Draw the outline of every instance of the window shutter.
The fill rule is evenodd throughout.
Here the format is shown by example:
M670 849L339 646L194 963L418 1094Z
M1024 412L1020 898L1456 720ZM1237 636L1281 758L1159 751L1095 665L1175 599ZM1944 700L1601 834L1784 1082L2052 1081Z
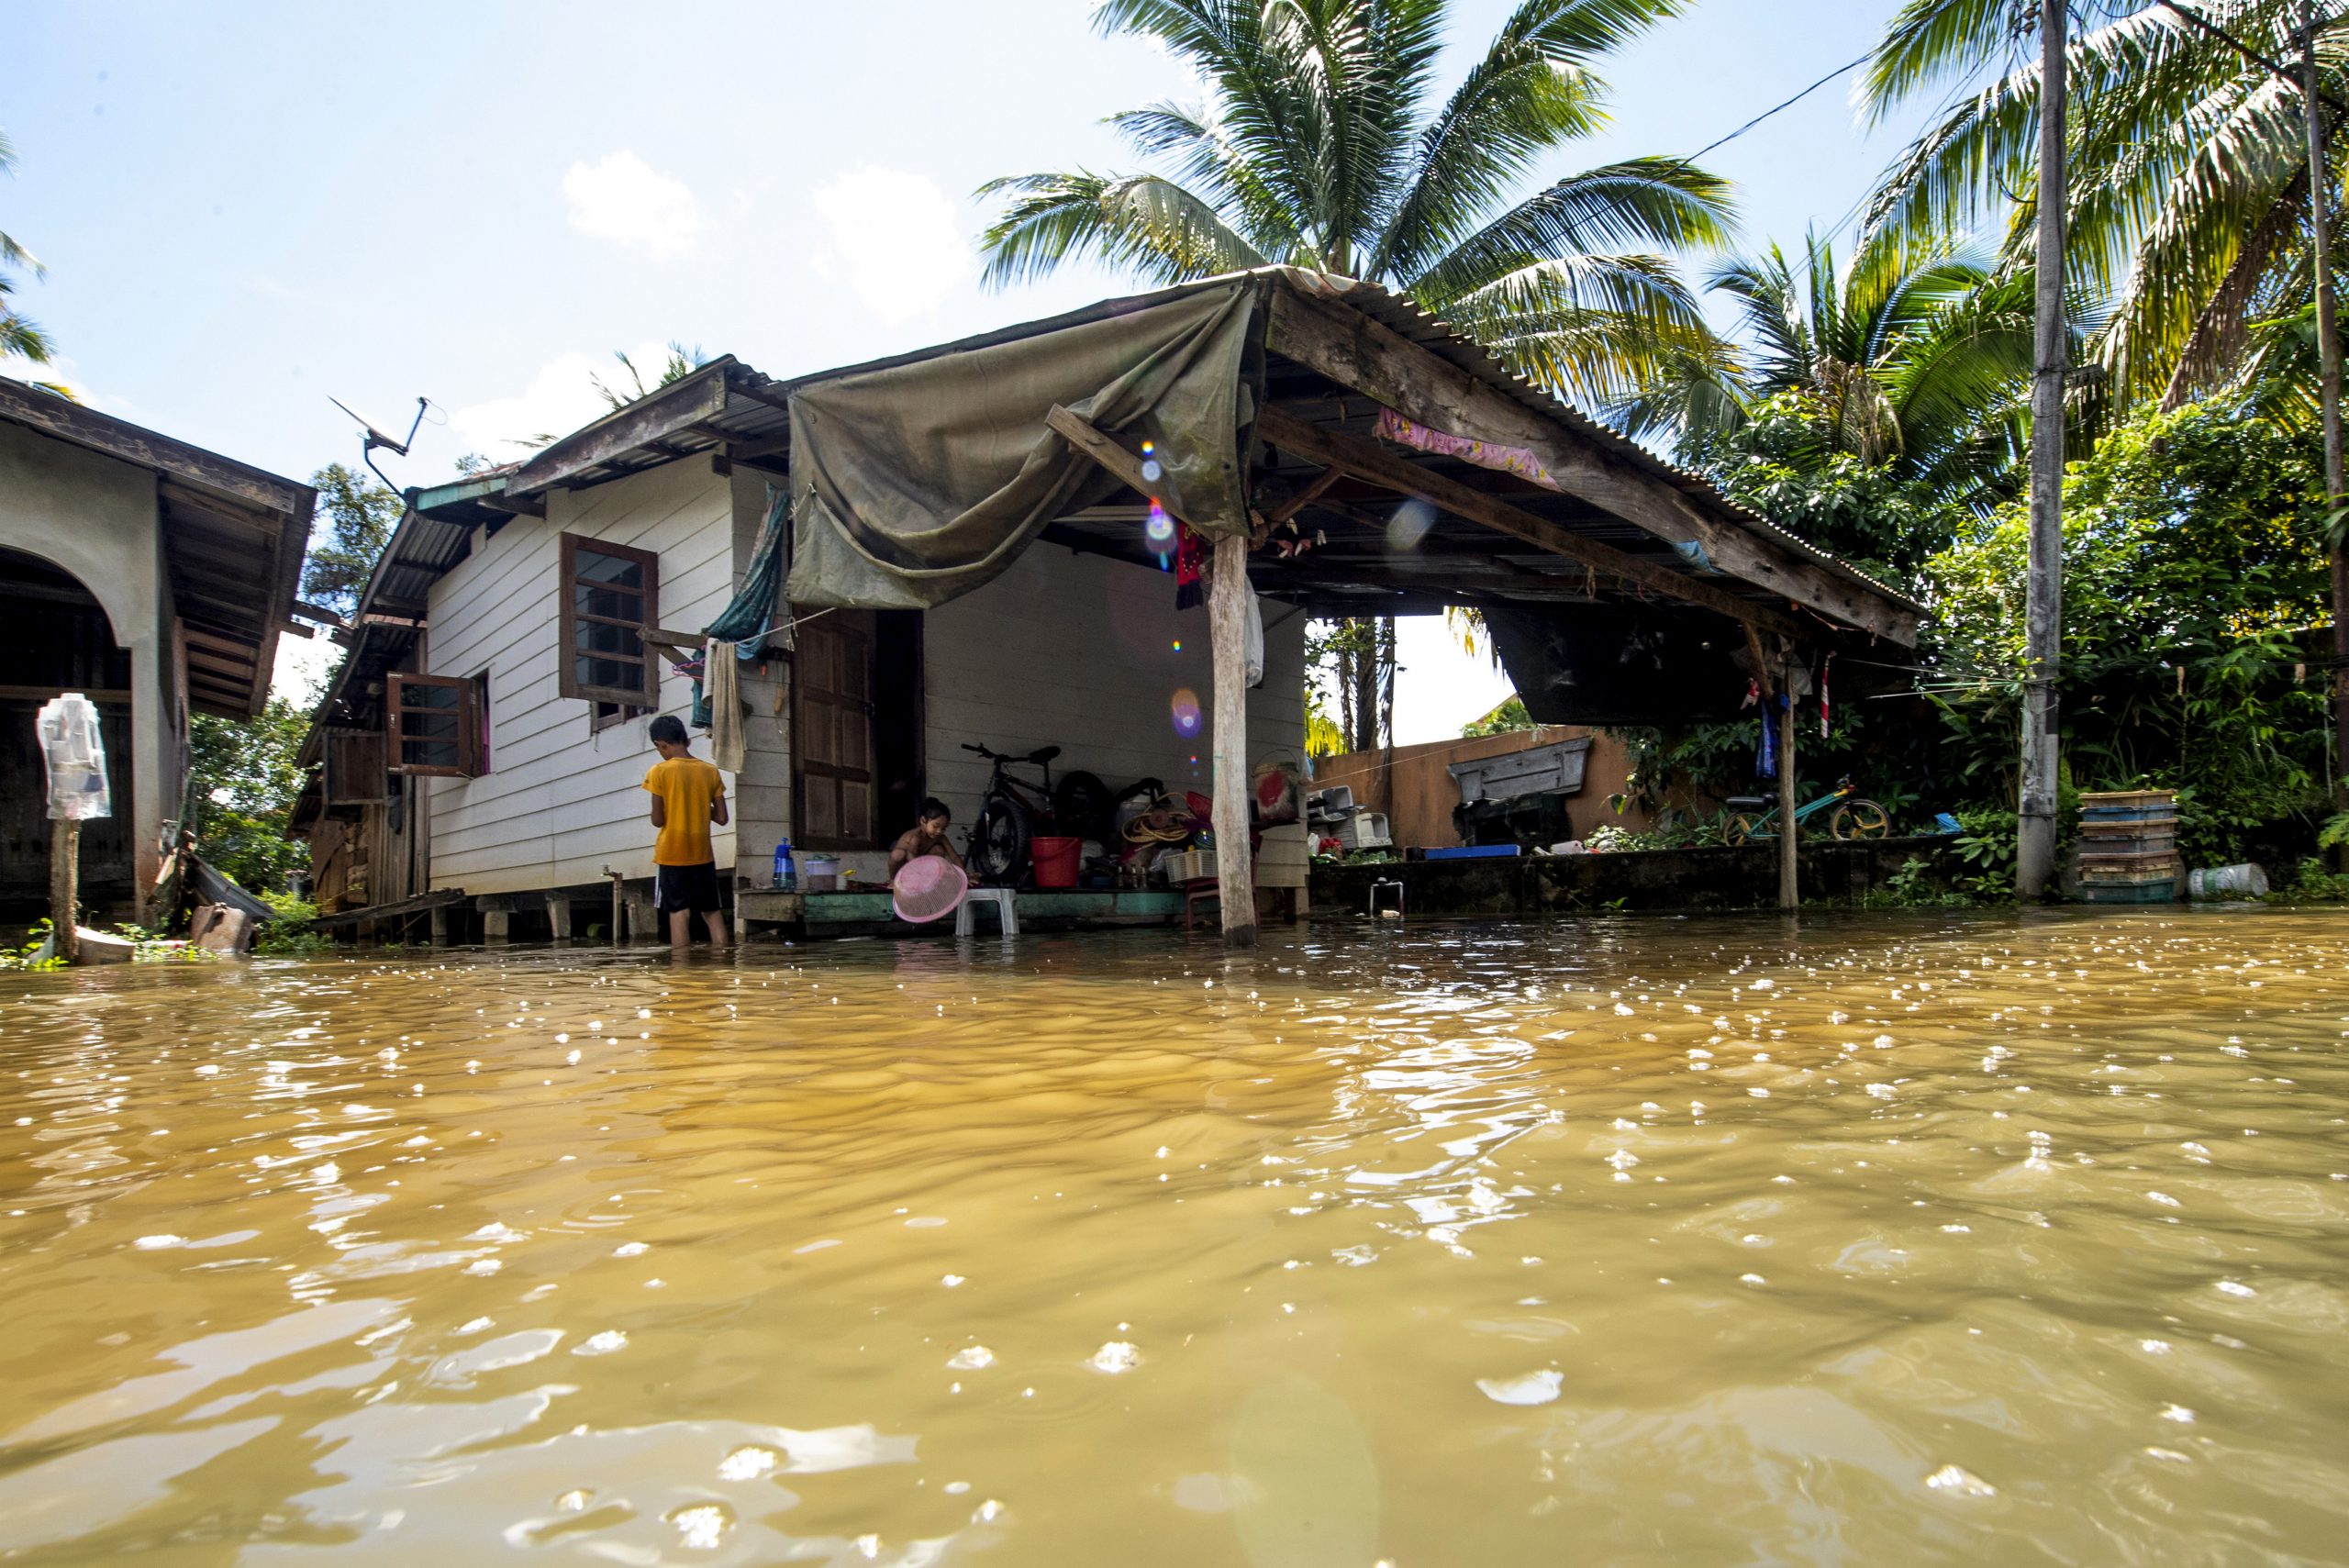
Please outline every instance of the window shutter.
M473 682L467 679L395 673L387 677L385 709L389 772L417 776L473 777L480 772L480 735Z

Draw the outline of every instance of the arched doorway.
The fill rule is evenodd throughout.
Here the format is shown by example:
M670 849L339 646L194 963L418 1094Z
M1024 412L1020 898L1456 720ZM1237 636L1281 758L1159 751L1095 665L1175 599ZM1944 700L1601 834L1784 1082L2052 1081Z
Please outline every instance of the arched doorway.
M27 552L0 548L0 722L10 743L0 747L0 923L22 926L48 913L50 830L46 809L46 785L34 723L40 705L63 691L81 691L99 706L114 816L84 823L81 844L81 897L93 915L116 908L127 914L137 903L132 748L132 655L119 643L105 608L76 576Z

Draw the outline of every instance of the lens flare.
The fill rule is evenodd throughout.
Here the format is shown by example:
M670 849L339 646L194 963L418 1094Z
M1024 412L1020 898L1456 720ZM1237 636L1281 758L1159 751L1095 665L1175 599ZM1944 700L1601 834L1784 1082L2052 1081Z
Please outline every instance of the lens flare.
M1176 689L1170 700L1170 714L1173 726L1177 734L1186 738L1197 737L1201 731L1204 723L1198 696L1191 689L1185 687Z
M1171 646L1173 651L1179 654L1183 650L1183 642L1178 639L1173 640Z
M1433 506L1413 497L1402 503L1392 517L1386 531L1388 547L1407 550L1415 549L1435 522L1436 515Z
M1154 483L1163 476L1163 466L1154 459L1145 459L1141 469L1141 476L1145 481Z
M1172 550L1174 539L1174 524L1160 501L1153 497L1151 502L1145 529L1146 538L1154 550L1163 555Z

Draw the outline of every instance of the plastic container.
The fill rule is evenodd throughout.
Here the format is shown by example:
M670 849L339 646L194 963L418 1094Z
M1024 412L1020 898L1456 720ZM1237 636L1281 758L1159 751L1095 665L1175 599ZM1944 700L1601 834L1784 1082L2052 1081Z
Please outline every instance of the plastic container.
M2269 891L2269 882L2263 869L2256 864L2243 863L2223 867L2198 869L2189 872L2188 886L2188 897L2195 899L2245 899L2262 896Z
M790 845L787 840L782 840L776 847L774 857L774 888L784 893L797 891L797 873Z
M1036 886L1040 888L1072 888L1077 885L1083 840L1074 837L1038 836L1030 840L1030 852Z
M832 855L810 854L806 857L803 866L804 891L809 893L828 893L838 890L840 863Z

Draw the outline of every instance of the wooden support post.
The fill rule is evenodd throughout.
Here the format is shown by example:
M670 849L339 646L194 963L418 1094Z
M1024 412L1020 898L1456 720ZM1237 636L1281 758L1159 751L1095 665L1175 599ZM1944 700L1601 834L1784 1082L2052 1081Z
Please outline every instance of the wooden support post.
M1781 666L1777 681L1779 700L1783 702L1775 717L1778 729L1779 883L1778 902L1781 910L1795 911L1799 904L1797 808L1796 728L1790 664Z
M572 909L568 895L551 893L545 895L552 941L566 944L572 938Z
M440 948L449 946L449 907L445 905L437 905L429 911L430 946Z
M1228 947L1253 947L1257 938L1250 837L1245 652L1249 593L1246 574L1251 541L1243 533L1215 540L1208 595L1213 671L1213 747L1212 821L1218 864L1221 924Z
M491 945L504 945L508 941L511 914L504 907L482 910L482 919L484 942Z
M69 965L79 961L78 923L78 855L82 822L76 818L52 819L50 880L50 908L55 956Z

